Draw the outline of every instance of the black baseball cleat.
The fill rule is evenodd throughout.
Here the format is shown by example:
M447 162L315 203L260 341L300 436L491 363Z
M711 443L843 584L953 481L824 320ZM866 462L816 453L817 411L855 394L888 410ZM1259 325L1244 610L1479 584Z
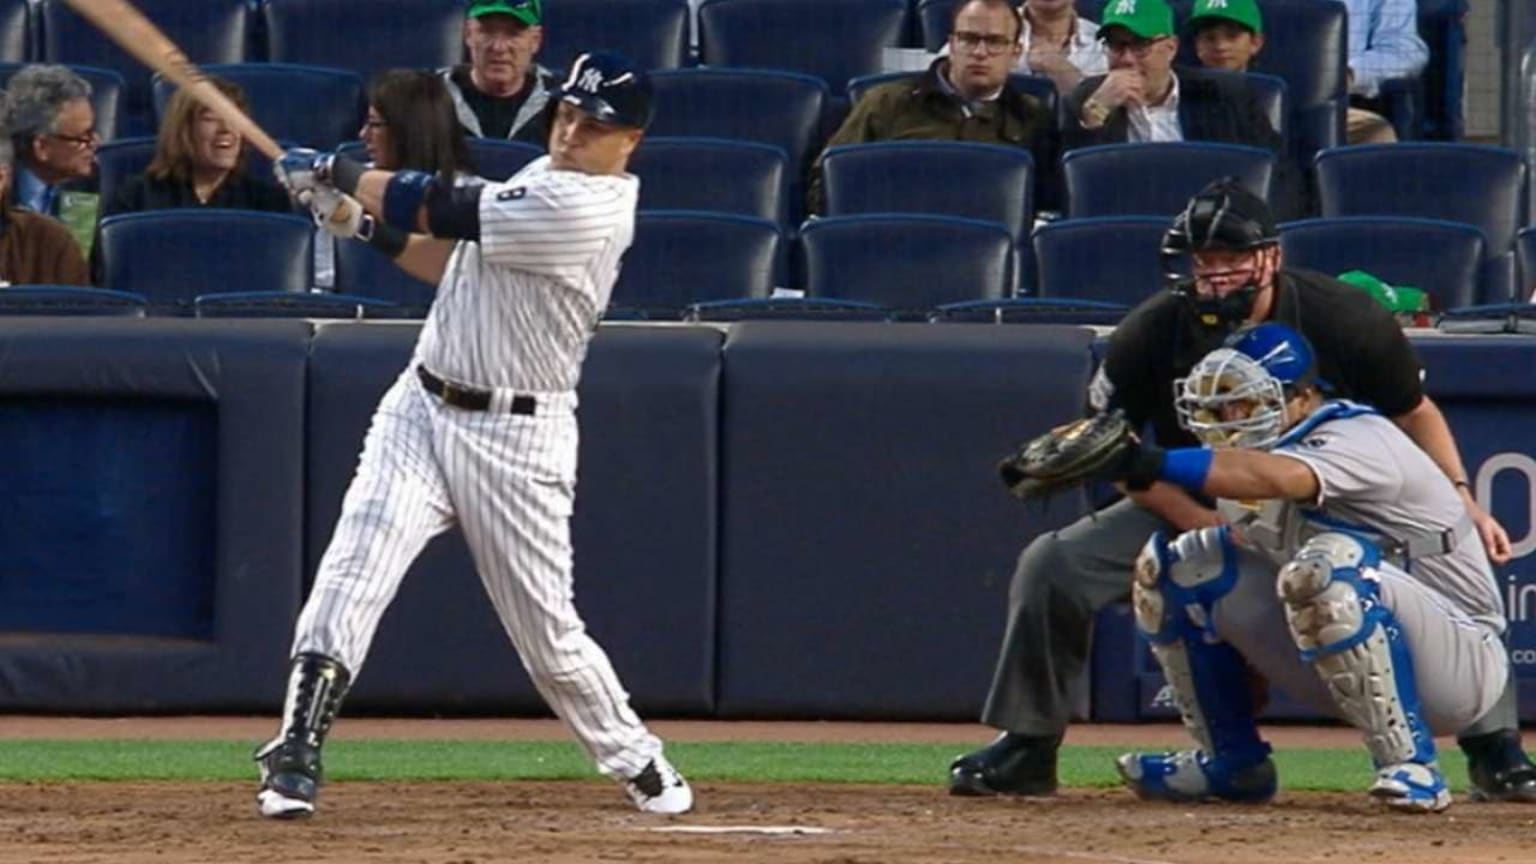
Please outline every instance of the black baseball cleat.
M1058 788L1057 769L1057 751L1060 741L1059 736L1028 736L1006 731L987 747L958 758L950 765L949 786L950 794L962 796L994 796L998 795L1045 796L1054 794Z
M277 738L263 746L254 754L259 767L261 784L257 799L262 815L269 818L290 819L307 817L313 814L321 776L320 751L299 741Z
M1468 768L1470 784L1469 797L1472 801L1498 802L1536 803L1536 765L1532 764L1521 747L1519 732L1505 730L1461 741L1462 746L1468 757Z

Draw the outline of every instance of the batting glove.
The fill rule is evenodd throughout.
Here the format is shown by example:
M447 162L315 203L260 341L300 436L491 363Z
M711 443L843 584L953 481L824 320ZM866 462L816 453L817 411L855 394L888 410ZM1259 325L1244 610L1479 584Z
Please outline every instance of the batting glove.
M292 196L302 201L303 193L329 181L330 169L334 154L321 152L308 148L290 148L272 163L273 173L278 183Z
M318 185L300 194L309 207L315 223L334 236L344 238L353 238L365 232L364 226L371 222L371 217L367 217L362 206L356 199L326 185Z

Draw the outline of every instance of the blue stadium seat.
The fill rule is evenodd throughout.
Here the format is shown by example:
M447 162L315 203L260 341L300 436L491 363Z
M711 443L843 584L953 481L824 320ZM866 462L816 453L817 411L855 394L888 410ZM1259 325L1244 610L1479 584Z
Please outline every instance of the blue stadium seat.
M64 0L42 0L40 7L42 20L42 60L60 63L81 63L108 68L122 75L127 85L122 109L125 115L120 128L123 135L154 134L151 98L151 70L115 45L107 36L68 7ZM197 64L242 63L249 58L250 10L245 0L202 0L190 3L185 0L138 0L134 5Z
M768 297L774 287L783 284L783 234L776 223L751 217L691 211L641 211L637 217L634 241L625 254L609 306L609 316L677 318L689 304L715 300Z
M1029 151L998 145L953 141L906 140L839 146L827 150L822 163L826 216L900 212L936 214L995 221L1005 226L1018 245L1026 240L1034 219L1033 193L1034 163Z
M1049 77L1014 73L1010 75L1010 83L1024 93L1040 100L1050 116L1055 117L1060 123L1060 96L1053 81ZM907 72L888 72L861 76L848 82L847 93L850 103L855 103L872 87L891 81L916 78L917 73Z
M1514 291L1514 238L1522 223L1527 191L1527 169L1518 151L1496 147L1438 142L1402 142L1395 144L1335 148L1318 154L1315 164L1321 215L1325 217L1373 215L1417 217L1467 223L1481 229L1486 242L1481 302L1493 303L1511 299Z
M1134 306L1165 286L1165 272L1161 257L1162 239L1172 220L1170 216L1137 216L1064 219L1041 226L1033 235L1034 256L1037 269L1038 296L1045 298L1102 301Z
M1517 234L1517 251L1519 276L1518 287L1512 300L1529 300L1536 296L1536 227L1526 227Z
M919 44L930 52L936 52L942 49L949 38L954 9L961 0L917 0L915 8Z
M935 322L1012 324L1016 323L1112 326L1117 324L1132 307L1123 304L1104 301L1064 298L1013 297L993 300L980 300L946 304L936 308L928 317Z
M642 68L653 69L678 68L687 62L690 9L687 0L544 0L544 40L538 56L539 62L551 69L564 70L569 68L579 52L598 49L620 52Z
M373 298L324 293L277 291L200 294L193 300L193 316L200 318L308 318L357 320L400 317L401 308L390 302Z
M709 68L665 71L652 75L655 92L655 118L647 134L653 137L710 137L752 141L777 147L784 151L797 177L802 173L819 150L824 119L830 96L827 85L816 77L778 71Z
M1271 126L1283 139L1287 139L1290 129L1290 125L1288 88L1284 80L1276 75L1260 73L1241 73L1216 70L1207 70L1212 74L1225 77L1241 77L1245 85L1258 101L1261 108L1267 116Z
M126 180L145 171L155 152L155 140L152 136L121 139L101 146L96 153L97 167L98 191L104 207L112 201L118 187Z
M879 304L894 310L927 312L940 305L966 300L1004 297L1012 291L1014 247L1010 233L999 223L954 217L903 214L827 217L805 223L800 235L807 296Z
M1363 270L1394 286L1423 289L1432 297L1434 309L1442 310L1475 304L1484 296L1477 288L1485 255L1483 234L1473 226L1462 223L1420 218L1359 216L1313 219L1280 225L1283 255L1287 266L1308 269L1335 276L1351 270Z
M22 285L7 287L0 291L0 316L43 316L144 317L147 303L145 298L134 293L75 286L53 285Z
M789 224L788 178L790 173L783 151L767 145L743 141L716 139L647 137L633 155L628 169L641 180L639 205L641 209L694 210L754 216L785 225Z
M478 176L495 181L502 181L510 178L529 163L545 154L544 148L518 141L472 137L467 142Z
M1116 144L1080 148L1064 154L1061 165L1066 191L1068 213L1074 218L1116 215L1154 215L1169 218L1184 208L1189 198L1210 182L1224 176L1236 176L1245 187L1268 200L1277 158L1269 151L1254 147L1206 142L1167 142Z
M70 64L70 69L90 83L92 91L90 99L95 117L95 124L103 142L110 142L121 136L126 117L123 105L126 83L122 75L112 70L99 67ZM0 63L0 88L4 87L13 75L27 64L26 63Z
M308 219L294 215L222 209L176 209L113 215L100 222L100 261L105 287L142 294L151 304L187 307L197 296L213 292L307 291L312 283L314 226Z
M269 60L277 62L339 67L356 73L366 81L375 73L390 68L435 68L454 65L464 58L462 34L465 5L463 0L369 0L361 5L353 0L266 0L262 7Z
M751 67L797 71L819 77L839 94L850 79L883 70L882 49L902 45L908 32L908 0L703 0L698 9L699 42L702 62L712 66Z
M335 291L342 294L388 301L418 316L424 316L435 297L437 286L415 278L407 274L385 255L362 242L354 240L338 239L335 244Z
M344 141L356 138L365 114L364 83L357 74L340 69L279 63L246 63L242 64L216 64L205 67L206 72L232 81L243 89L251 117L273 137L295 142L297 146L328 150ZM154 109L157 118L161 118L176 85L156 74L153 85Z
M0 0L0 61L11 63L19 63L27 61L35 55L34 46L35 22L33 18L31 0Z

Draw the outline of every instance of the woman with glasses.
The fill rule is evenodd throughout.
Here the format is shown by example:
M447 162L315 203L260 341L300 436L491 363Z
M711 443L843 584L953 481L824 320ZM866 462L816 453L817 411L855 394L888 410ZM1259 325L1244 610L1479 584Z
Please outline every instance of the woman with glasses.
M106 214L177 208L211 207L279 212L293 211L286 194L267 178L254 176L245 170L245 139L214 112L180 89L170 97L158 132L154 156L144 173L124 181L107 204ZM248 107L242 90L230 81L211 77L215 86L244 110Z
M376 75L369 84L367 117L359 133L373 167L383 170L415 170L429 172L450 185L457 178L474 174L466 138L456 119L452 100L443 82L433 72L395 68Z

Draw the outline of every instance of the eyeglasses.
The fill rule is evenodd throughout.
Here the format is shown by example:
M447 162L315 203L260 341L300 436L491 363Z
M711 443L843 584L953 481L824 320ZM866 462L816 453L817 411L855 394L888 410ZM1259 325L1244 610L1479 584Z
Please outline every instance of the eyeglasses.
M100 142L100 136L98 130L91 128L82 134L73 136L56 133L47 133L46 137L51 138L74 145L78 149L84 149Z
M1125 53L1129 53L1138 58L1143 58L1149 53L1153 46L1165 40L1168 37L1159 37L1154 39L1114 40L1106 39L1100 40L1101 44L1106 52L1111 55Z
M380 120L367 119L363 125L363 128L369 131L375 131L379 129L387 128L389 124L387 122Z
M973 52L979 49L987 56L994 56L1005 53L1015 44L1014 40L1006 36L985 34L968 31L958 31L951 34L952 38L959 49Z

